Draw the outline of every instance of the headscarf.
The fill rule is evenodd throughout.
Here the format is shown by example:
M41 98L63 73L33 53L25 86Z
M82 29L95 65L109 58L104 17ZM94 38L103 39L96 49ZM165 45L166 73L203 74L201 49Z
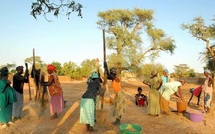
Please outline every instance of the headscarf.
M210 70L206 69L205 71L204 69L204 72L210 74L211 73Z
M52 71L56 71L56 67L54 65L50 64L47 66L48 71L49 70Z
M91 74L91 78L93 79L96 78L100 78L99 77L98 73L94 72Z
M1 67L0 74L2 76L6 76L10 73L9 72L7 67L3 67L2 69Z
M165 71L167 75L168 73L169 75L169 71L166 69L164 69L164 73Z

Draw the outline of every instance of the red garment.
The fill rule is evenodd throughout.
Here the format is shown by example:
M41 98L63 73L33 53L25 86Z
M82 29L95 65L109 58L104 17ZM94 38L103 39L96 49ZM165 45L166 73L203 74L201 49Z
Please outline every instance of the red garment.
M193 96L194 94L197 98L198 97L202 90L202 86L198 86L200 87L195 88L193 92Z
M145 100L141 99L139 99L138 102L139 102L139 106L144 106L145 104Z
M56 67L54 65L50 64L46 67L49 69L47 70L56 71Z

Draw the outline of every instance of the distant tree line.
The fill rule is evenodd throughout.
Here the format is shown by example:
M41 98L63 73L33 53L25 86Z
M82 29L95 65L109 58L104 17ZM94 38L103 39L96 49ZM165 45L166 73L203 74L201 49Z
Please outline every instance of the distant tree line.
M82 61L80 65L77 64L71 61L63 63L63 64L57 61L54 61L50 64L53 64L56 68L57 71L55 72L60 76L67 76L73 79L77 80L81 80L84 78L88 78L92 72L97 71L97 67L96 60L98 59L87 59L83 61ZM155 70L156 70L161 76L165 66L159 63L149 63L143 65L137 70L131 70L131 69L126 71L127 73L129 72L137 75L135 76L137 77L150 77L152 71ZM178 65L174 65L174 72L171 73L171 76L174 77L180 78L195 77L195 73L194 69L190 69L188 65L186 64L180 64ZM36 69L42 69L42 71L46 73L47 71L47 63L45 63L41 60L40 56L35 56L35 65ZM0 67L7 66L13 75L16 72L15 69L17 65L13 63L14 64L1 65ZM24 62L29 64L29 72L32 69L33 57L29 57L31 58L26 58ZM102 77L103 75L103 65L99 64L99 71L101 75ZM122 76L124 76L123 73L125 73L123 70Z

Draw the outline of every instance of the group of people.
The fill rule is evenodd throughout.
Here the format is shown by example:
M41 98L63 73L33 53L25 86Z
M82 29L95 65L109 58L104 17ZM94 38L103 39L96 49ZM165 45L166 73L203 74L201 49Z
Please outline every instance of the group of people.
M143 79L143 83L150 87L148 98L146 95L142 94L142 88L138 86L138 94L135 95L135 101L136 105L143 106L144 106L148 105L147 109L147 113L150 115L155 116L159 116L161 112L165 114L169 114L172 112L169 108L169 102L172 94L173 95L174 95L180 99L180 100L185 101L183 96L182 93L181 88L186 82L186 81L182 79L178 81L172 81L170 82L168 71L167 69L163 70L163 74L160 78L155 70L151 72L151 77L147 79ZM191 96L188 102L189 105L193 97L194 96L198 97L197 105L201 105L200 104L201 101L204 108L203 110L207 113L211 112L210 111L211 106L212 102L212 93L213 89L212 86L213 80L211 76L210 75L210 71L205 69L204 74L206 78L204 84L195 88L191 88L190 90Z
M86 124L86 130L89 131L95 131L95 129L93 129L95 123L96 113L95 115L96 108L95 110L96 96L100 93L101 89L102 91L100 83L102 83L100 76L97 72L93 72L91 76L90 80L88 80L88 84L86 92L82 95L80 107L80 123ZM120 80L118 76L117 75L117 68L113 67L109 70L106 62L104 62L104 66L105 70L107 73L107 79L112 81L112 87L115 94L114 102L113 107L113 118L114 116L116 120L111 124L115 125L119 125L123 114L125 113L124 104L125 106L125 96L123 90L122 91Z
M142 88L138 86L138 94L135 95L136 105L143 106L147 106L147 114L154 116L159 116L161 112L168 114L171 112L169 108L169 102L170 98L173 94L177 97L183 100L181 88L186 82L185 80L182 80L170 82L169 77L168 71L169 70L165 69L162 76L158 78L158 74L155 70L151 72L151 77L143 80L143 83L150 87L148 99L146 95L142 94ZM13 84L11 87L11 82L8 78L9 72L7 67L3 67L0 71L0 122L2 127L7 127L8 123L12 123L17 120L21 118L23 106L23 91L24 83L28 83L28 72L26 71L23 77L24 67L19 65L16 69L17 73L13 77ZM86 124L86 131L94 131L93 127L94 127L96 120L96 97L103 92L101 86L102 80L98 72L92 72L90 79L88 79L86 92L82 95L81 99L80 108L80 123ZM39 83L42 86L48 86L48 91L50 98L50 109L51 119L58 119L58 113L62 111L64 107L64 103L63 92L60 82L56 73L56 66L49 64L47 67L47 71L49 75L47 83L43 81ZM117 74L117 68L113 67L109 70L106 62L104 62L104 67L107 74L107 79L112 81L112 86L115 96L113 106L113 116L116 120L111 124L115 125L119 125L123 114L125 113L125 95L122 89L120 80ZM206 112L209 112L210 110L212 99L212 86L213 80L208 69L203 74L207 77L203 86L202 85L202 91L198 87L198 92L193 90L191 91L192 95L197 95L200 99L201 92L204 90L203 101L204 99L204 108ZM190 98L189 103L192 98Z
M213 83L213 79L211 75L210 76L210 72L209 70L205 70L204 73L204 75L206 78L203 85L201 85L195 88L191 88L190 90L191 96L188 102L189 105L191 100L192 100L193 96L196 96L197 98L197 104L200 108L202 105L204 109L204 112L209 113L210 113L210 109L212 104L212 97L213 89L212 85Z
M25 82L27 82L28 73L26 71L23 77L22 75L23 73L23 66L18 66L16 69L16 73L13 77L13 84L11 87L11 81L8 79L9 75L9 71L7 67L5 67L1 68L0 91L0 119L1 127L6 127L9 125L7 124L11 124L15 121L19 119L21 119L21 115L23 106L23 87ZM12 121L12 117L14 117L13 119Z
M158 73L156 71L152 71L151 73L151 77L143 80L143 83L150 87L148 101L147 113L150 115L155 116L159 116L162 111L165 114L170 114L169 103L170 98L172 94L173 94L179 98L183 99L183 97L181 91L181 86L185 84L187 82L183 80L182 80L170 82L168 71L167 69L163 70L163 75L160 77L158 77Z
M23 93L24 83L28 83L28 75L29 77L28 70L27 72L26 70L24 74L24 67L23 66L20 66L16 67L16 73L13 77L13 83L11 87L11 81L8 79L9 75L9 71L7 67L3 67L0 71L0 119L1 127L6 127L10 124L11 124L20 119L21 119L22 115L23 105ZM49 77L47 82L41 82L39 83L43 86L48 86L50 99L50 109L51 119L57 119L58 117L57 113L61 112L62 111L64 107L63 90L62 90L60 82L57 75L56 74L56 67L51 64L47 66L47 72L49 73Z

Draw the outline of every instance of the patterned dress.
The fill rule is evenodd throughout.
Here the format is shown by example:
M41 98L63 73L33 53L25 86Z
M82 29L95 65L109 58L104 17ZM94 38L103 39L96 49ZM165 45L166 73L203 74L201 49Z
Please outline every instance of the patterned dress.
M116 82L114 79L112 82L112 86L115 93L114 103L113 108L114 106L113 111L113 117L120 119L122 114L126 113L125 112L125 95L122 89L121 88L120 82Z
M64 107L63 94L63 90L62 90L60 82L57 75L55 74L57 73L52 73L51 75L53 76L54 80L50 86L48 86L50 97L50 112L51 114L56 113L58 113L62 111Z
M208 108L210 108L212 103L212 95L213 89L211 85L210 87L208 86L209 78L208 76L205 80L203 88L204 94L204 106Z

